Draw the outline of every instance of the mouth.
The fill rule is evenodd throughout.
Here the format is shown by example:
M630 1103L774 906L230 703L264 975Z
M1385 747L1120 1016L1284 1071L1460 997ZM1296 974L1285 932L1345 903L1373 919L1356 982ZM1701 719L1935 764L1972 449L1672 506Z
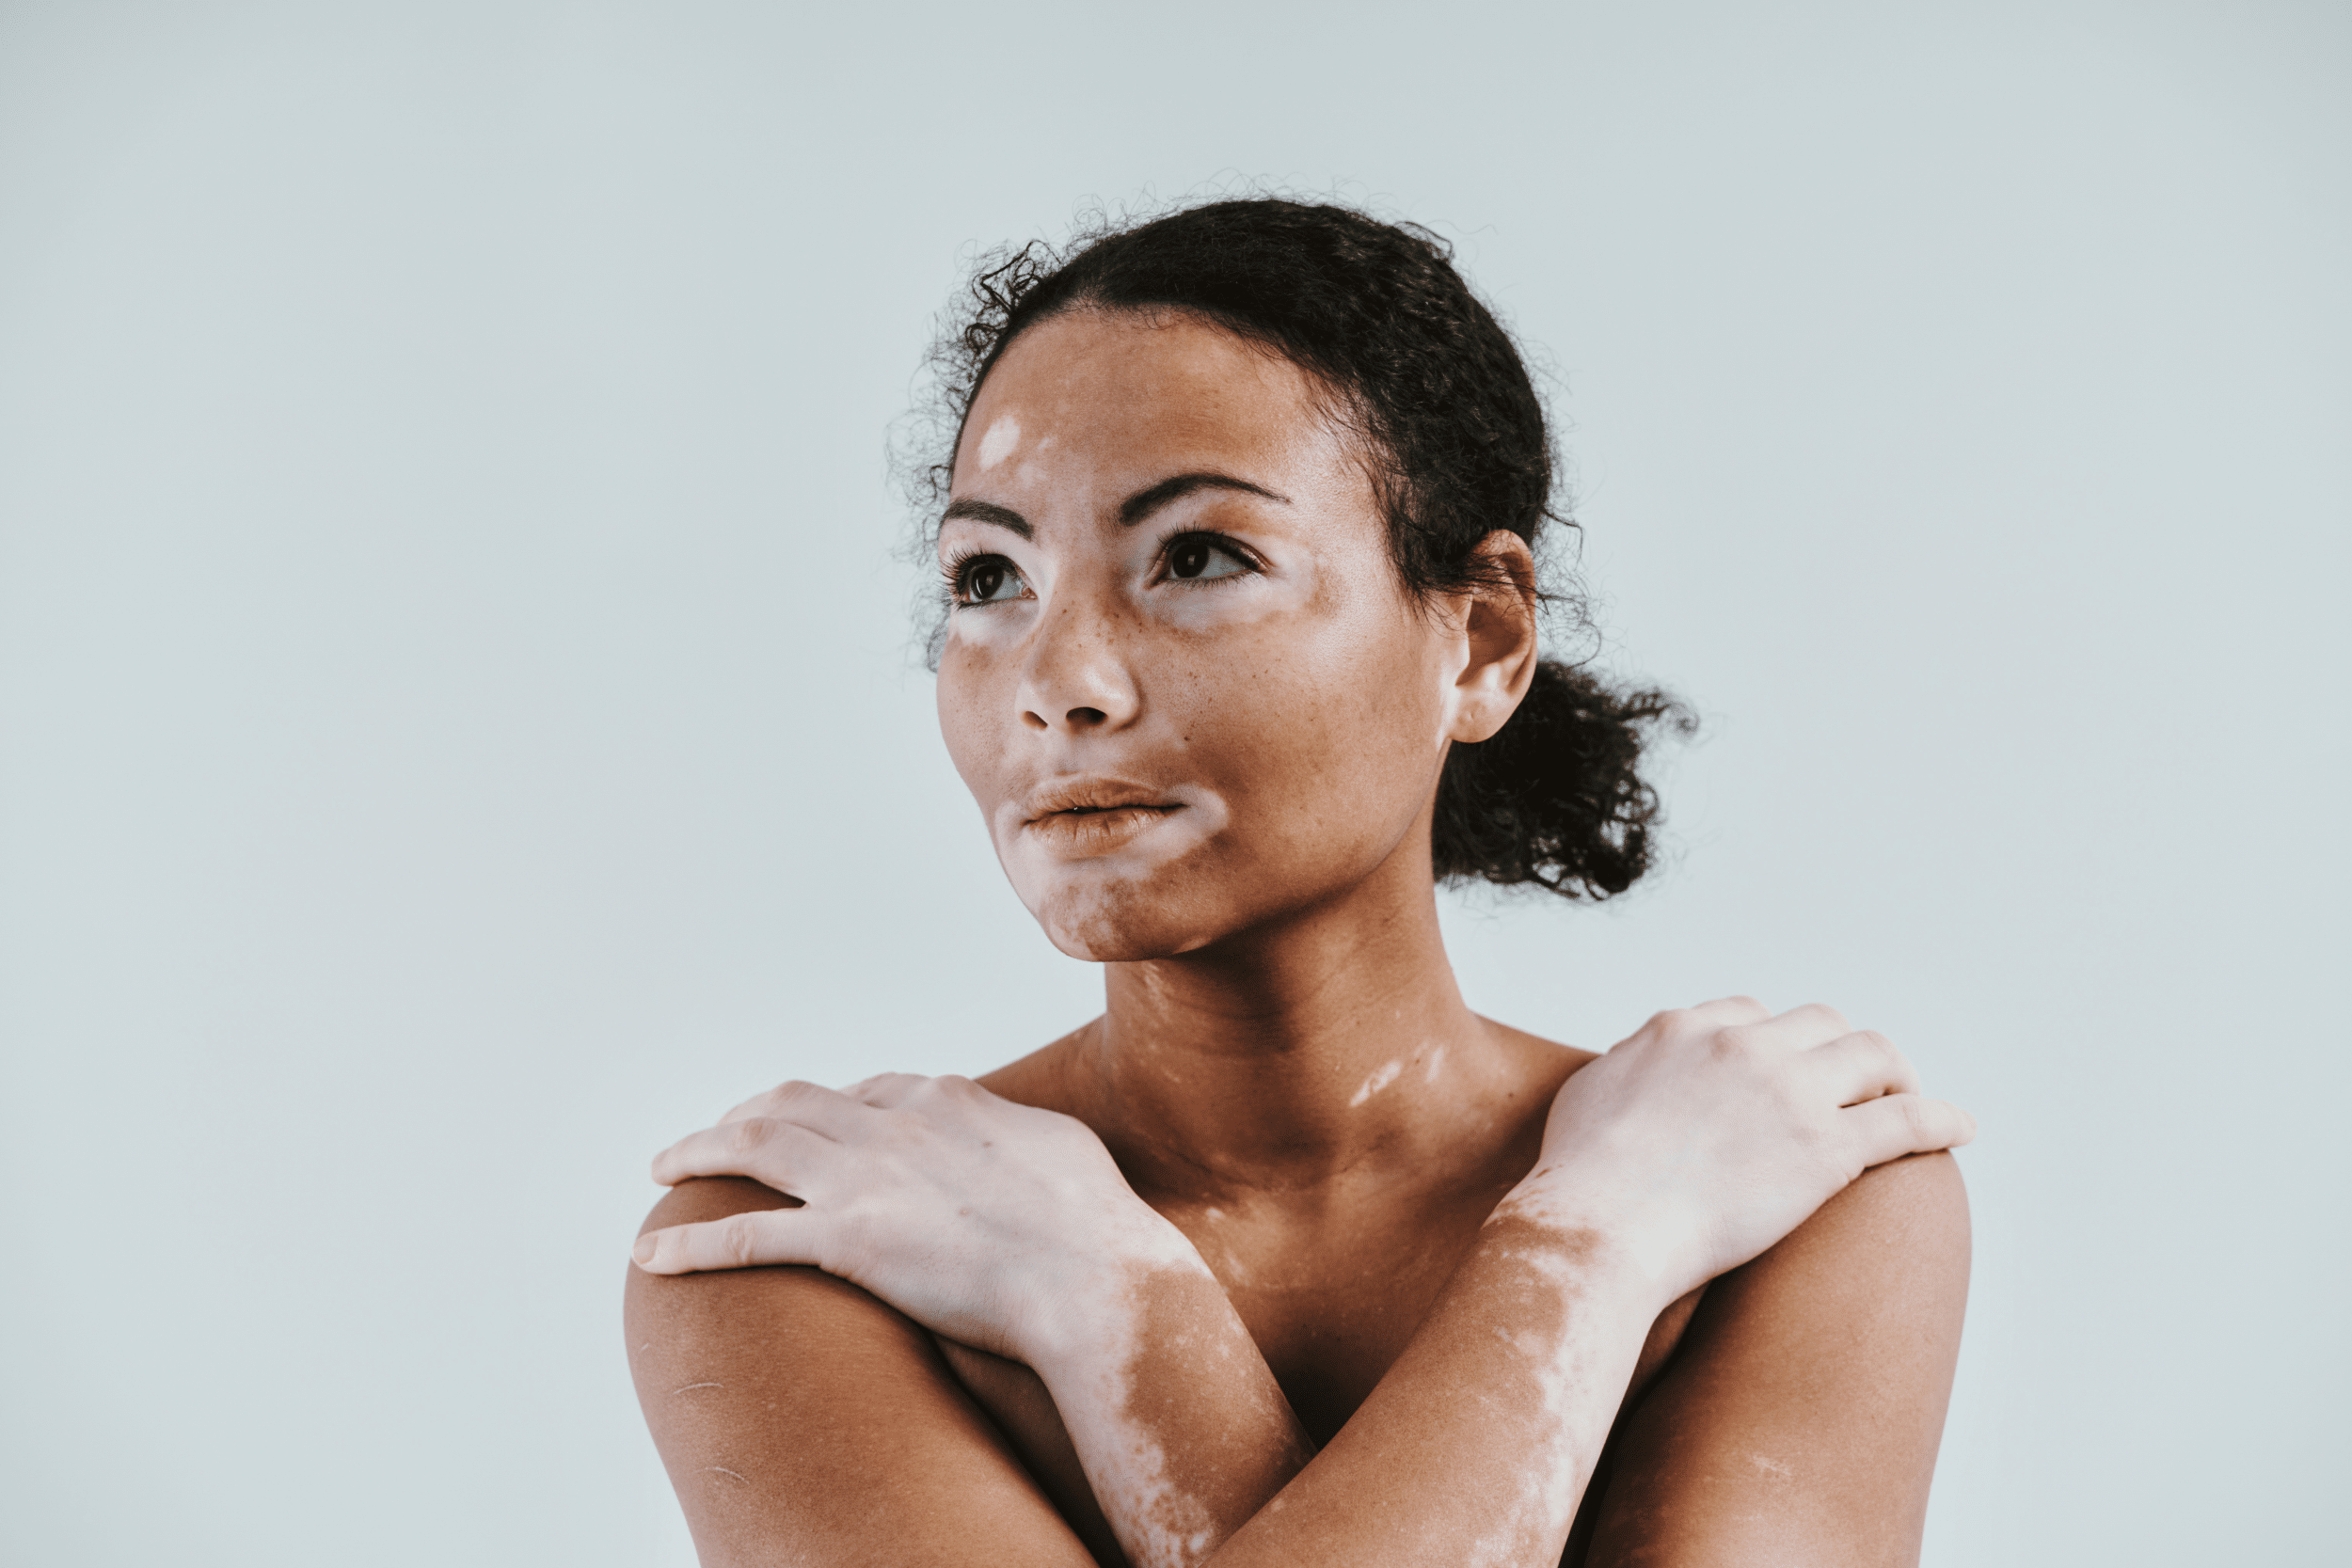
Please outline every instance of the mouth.
M1187 809L1184 802L1168 799L1159 791L1118 780L1082 779L1058 782L1037 790L1023 808L1023 832L1057 852L1081 856L1106 853L1123 846L1168 818Z

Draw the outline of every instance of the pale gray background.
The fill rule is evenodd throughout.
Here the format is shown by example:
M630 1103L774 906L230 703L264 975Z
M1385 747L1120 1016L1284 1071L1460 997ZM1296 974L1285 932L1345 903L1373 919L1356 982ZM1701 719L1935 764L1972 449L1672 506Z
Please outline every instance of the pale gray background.
M1963 1158L1979 1225L1972 1314L1928 1535L1931 1564L2317 1562L2342 1553L2344 1400L2345 531L2352 507L2352 12L2342 5L928 6L387 4L0 6L0 1557L20 1564L684 1564L691 1552L625 1378L617 1293L652 1150L777 1079L988 1068L1089 1015L1098 977L1050 952L1002 883L912 669L882 442L966 246L1062 230L1076 205L1260 177L1427 220L1559 373L1613 663L1672 682L1709 721L1667 775L1677 849L1652 888L1605 911L1457 900L1449 924L1473 1005L1525 1026L1603 1046L1657 1006L1744 989L1781 1005L1822 997L1893 1033L1985 1130Z

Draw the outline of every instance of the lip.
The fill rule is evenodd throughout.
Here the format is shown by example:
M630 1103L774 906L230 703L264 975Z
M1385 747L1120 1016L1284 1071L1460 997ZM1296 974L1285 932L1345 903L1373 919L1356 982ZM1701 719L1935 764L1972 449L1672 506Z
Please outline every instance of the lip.
M1032 826L1048 817L1144 811L1163 814L1182 808L1183 802L1157 788L1113 777L1082 775L1051 780L1032 790L1023 804L1023 824Z
M1100 855L1118 849L1187 807L1184 800L1170 799L1165 791L1125 780L1098 776L1074 776L1050 781L1034 789L1021 806L1023 832L1053 852L1075 856Z

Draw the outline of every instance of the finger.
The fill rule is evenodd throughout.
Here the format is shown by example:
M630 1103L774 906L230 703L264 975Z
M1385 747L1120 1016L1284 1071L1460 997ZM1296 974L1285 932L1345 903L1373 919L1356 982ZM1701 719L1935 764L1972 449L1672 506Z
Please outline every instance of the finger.
M1771 1016L1768 1008L1755 998L1743 994L1708 1001L1687 1010L1692 1015L1718 1027L1760 1022Z
M1950 1102L1906 1092L1884 1095L1839 1112L1839 1125L1856 1141L1865 1169L1908 1154L1931 1152L1964 1145L1976 1136L1976 1121L1967 1112Z
M864 1108L857 1100L829 1087L800 1081L789 1081L737 1105L721 1120L720 1125L755 1117L788 1120L811 1127L834 1138L840 1138Z
M789 1081L767 1089L734 1106L719 1119L719 1125L753 1117L772 1116L781 1101L796 1088L802 1086L798 1081Z
M667 1227L639 1236L631 1254L636 1266L650 1274L668 1275L779 1264L815 1263L819 1217L808 1209L778 1209L745 1212L714 1221Z
M693 1133L655 1157L652 1167L653 1180L664 1185L710 1176L744 1176L782 1192L805 1196L807 1184L835 1144L821 1133L802 1124L755 1116Z
M777 1090L770 1088L732 1107L717 1119L717 1126L771 1113Z
M1837 1104L1849 1107L1887 1094L1918 1093L1922 1086L1915 1069L1891 1040L1872 1030L1849 1033L1803 1053L1801 1059L1825 1087L1838 1095Z
M875 1108L894 1108L903 1103L932 1080L922 1075L896 1072L886 1072L868 1077L839 1091L847 1098Z
M1741 1033L1760 1042L1786 1050L1802 1051L1824 1044L1851 1032L1851 1026L1838 1010L1821 1004L1807 1004L1764 1020L1741 1026Z

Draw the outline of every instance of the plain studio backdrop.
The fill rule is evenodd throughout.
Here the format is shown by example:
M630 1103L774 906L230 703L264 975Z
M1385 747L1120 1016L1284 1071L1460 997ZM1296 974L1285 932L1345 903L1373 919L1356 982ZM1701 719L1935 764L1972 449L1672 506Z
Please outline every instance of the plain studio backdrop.
M1930 1564L2314 1562L2342 1550L2345 1431L2345 578L2352 491L2352 17L2342 5L803 6L770 4L26 5L0 8L0 1165L8 1221L0 1288L0 1558L29 1565L686 1564L691 1550L627 1381L618 1292L654 1150L780 1079L989 1069L1091 1016L1100 976L1053 953L1012 897L937 737L883 451L937 310L976 246L1063 232L1078 208L1273 183L1427 222L1550 369L1609 667L1669 683L1704 714L1703 737L1665 758L1669 861L1616 906L1449 895L1449 940L1473 1006L1561 1039L1605 1047L1658 1007L1743 990L1780 1006L1820 998L1893 1035L1984 1130L1963 1158L1978 1227L1971 1314L1926 1536Z

